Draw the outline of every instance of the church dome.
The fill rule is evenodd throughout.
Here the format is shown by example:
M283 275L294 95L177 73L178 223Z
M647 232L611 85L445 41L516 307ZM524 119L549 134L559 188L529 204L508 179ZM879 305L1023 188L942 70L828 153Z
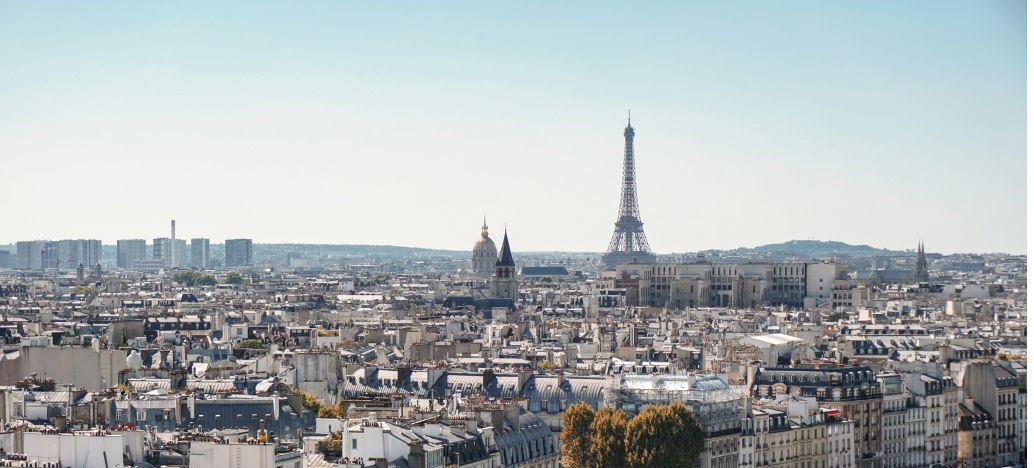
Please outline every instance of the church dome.
M487 223L483 223L481 236L475 243L472 253L472 269L475 273L482 274L491 275L494 270L495 263L497 259L497 249L493 240L489 237Z
M482 232L481 238L476 241L473 250L475 256L484 257L488 257L495 259L497 255L497 249L493 240L488 236L487 227L485 227Z

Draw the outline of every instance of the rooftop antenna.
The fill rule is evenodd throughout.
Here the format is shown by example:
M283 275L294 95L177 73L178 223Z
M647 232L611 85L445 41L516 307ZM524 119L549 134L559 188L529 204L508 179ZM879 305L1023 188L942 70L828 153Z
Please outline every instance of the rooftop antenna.
M628 126L631 126L630 121L630 109L628 109Z

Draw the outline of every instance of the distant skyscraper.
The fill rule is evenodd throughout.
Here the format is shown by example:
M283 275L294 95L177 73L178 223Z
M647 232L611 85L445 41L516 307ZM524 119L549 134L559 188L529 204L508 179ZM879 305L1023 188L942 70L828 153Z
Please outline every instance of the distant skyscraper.
M152 246L152 258L155 260L161 260L166 267L171 266L172 244L171 238L162 237L153 239Z
M38 270L59 268L59 242L43 240L38 240L34 241L20 241L16 243L16 257L15 268L22 269Z
M508 233L504 230L504 237L498 259L495 264L495 268L496 272L492 282L494 296L498 298L510 298L516 303L518 299L518 282L516 276L516 269L508 240Z
M174 239L172 243L173 245L173 251L172 260L170 263L170 267L177 268L182 268L188 266L187 257L187 243L185 239Z
M614 232L607 251L602 260L603 267L612 268L620 264L639 263L652 263L656 262L656 257L650 250L643 228L638 206L633 142L634 134L629 118L628 125L624 131L625 143L622 190L619 213Z
M69 270L76 269L80 263L88 266L92 266L100 262L102 245L100 240L90 239L65 239L57 242L57 250L54 268Z
M133 267L135 262L148 258L146 251L146 241L143 239L125 239L117 241L117 265L119 268L128 269Z
M253 264L253 244L251 239L230 239L225 241L225 267L232 267L249 266Z
M100 263L103 255L103 245L101 240L95 239L88 239L84 240L81 240L83 247L81 260L84 265L90 266L94 266Z
M487 220L484 220L480 238L476 241L472 255L472 271L476 274L489 276L493 273L496 261L498 260L496 247L489 235L487 225Z
M925 247L922 241L918 244L914 276L917 282L929 282L929 275L926 257L925 254Z
M46 241L38 240L36 241L20 241L16 243L16 258L15 267L19 269L38 270L42 268L42 253L45 248Z
M195 238L191 240L191 246L190 267L197 268L205 269L209 268L210 248L210 241L206 238Z

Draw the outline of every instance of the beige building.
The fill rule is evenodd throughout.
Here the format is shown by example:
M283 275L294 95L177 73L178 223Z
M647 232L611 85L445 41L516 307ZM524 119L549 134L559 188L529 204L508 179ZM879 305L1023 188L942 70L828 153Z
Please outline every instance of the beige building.
M958 456L958 419L959 389L950 378L940 377L936 371L932 375L918 371L904 374L906 388L916 405L925 408L925 421L923 428L925 458L923 462L923 466L954 466ZM934 364L938 370L940 365Z
M958 443L958 463L961 468L996 466L997 458L994 420L990 413L981 408L972 398L966 398L959 408L961 416Z
M1016 465L1024 462L1023 457L1026 441L1025 392L1020 391L1020 380L1016 372L1010 368L1008 362L979 361L969 363L963 370L960 376L965 394L992 416L994 422L997 460L995 465L1000 466Z
M815 398L785 397L767 406L753 408L751 416L743 421L738 467L768 466L800 468L825 468L828 464L830 447L828 441L831 427L839 427L839 418L827 416L835 413L819 408ZM849 437L844 442L848 446L851 441Z
M882 427L881 434L882 454L881 467L904 467L909 466L907 461L908 445L908 429L906 421L908 400L908 395L904 388L901 376L893 373L882 373L877 376L883 394L882 403Z
M842 265L827 262L809 263L767 263L721 264L699 261L694 263L620 265L615 276L638 280L638 305L654 307L686 308L707 307L752 308L774 305L783 305L800 308L809 303L817 304L829 302L833 298L835 281L842 276Z
M817 366L811 367L800 366L796 367L772 367L760 369L755 375L751 390L754 396L760 398L776 398L780 395L808 396L815 397L822 407L836 410L841 418L855 422L853 449L855 453L857 466L879 466L881 450L882 430L882 395L880 386L872 370L866 367L829 367Z
M847 279L838 279L833 282L832 289L831 304L833 309L860 307L864 305L866 301L870 300L869 288L861 280Z

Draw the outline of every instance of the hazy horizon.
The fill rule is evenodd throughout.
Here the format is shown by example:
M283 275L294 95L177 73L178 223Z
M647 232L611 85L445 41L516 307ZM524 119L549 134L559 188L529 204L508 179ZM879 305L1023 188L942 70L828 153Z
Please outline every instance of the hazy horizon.
M906 251L924 238L929 252L1026 252L1026 4L1022 2L919 1L902 3L816 2L744 3L740 2L359 4L334 2L274 3L0 2L0 63L0 109L0 196L8 201L0 235L5 242L45 238L150 239L167 236L169 219L177 219L177 238L253 238L258 243L359 244L469 250L478 236L483 215L498 246L506 224L514 251L600 252L607 248L618 208L625 117L631 107L641 213L651 248L660 253L736 248L812 238Z
M310 243L286 241L282 242L265 242L253 239L254 245L292 245L319 246L323 245L336 247L347 246L394 247L398 248L453 252L469 252L471 249L454 249L415 245L377 244L331 243ZM790 239L785 241L775 242L766 242L721 249L717 248L704 248L692 251L688 250L679 250L663 252L655 252L661 255L692 253L703 251L729 251L741 249L755 249L763 246L794 242L842 242L834 240L797 239ZM514 254L543 254L554 253L577 254L591 254L598 255L605 252L601 250L527 250L513 249ZM966 252L951 252L937 251L927 248L927 254L944 255L962 254L985 255L995 254L1026 255L1025 253L1019 253L1000 251ZM912 252L916 251L916 246L905 248L893 248L877 245L844 243L853 247L868 247L878 250L887 250L897 252ZM117 240L109 241L102 239L102 245L115 248ZM224 245L225 240L209 239L212 246ZM0 242L0 247L13 247L17 241L10 242ZM30 239L55 241L67 238L51 238L47 239ZM144 239L148 245L152 245L153 237ZM189 247L190 238L181 238L187 242Z

